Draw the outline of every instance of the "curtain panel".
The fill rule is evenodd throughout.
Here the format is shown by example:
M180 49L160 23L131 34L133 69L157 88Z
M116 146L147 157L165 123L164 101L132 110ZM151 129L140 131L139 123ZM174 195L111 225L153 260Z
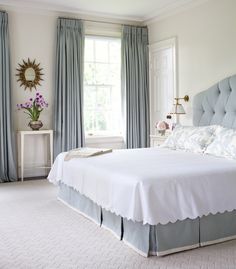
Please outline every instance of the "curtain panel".
M0 12L0 182L17 181L17 175L15 157L15 140L14 136L12 123L11 102L11 96L10 73L10 64L9 39L8 20L8 16L6 12Z
M147 27L123 26L122 35L122 89L123 103L124 105L123 110L126 121L125 134L126 132L126 148L135 148L148 147L150 142L149 136L150 132L149 105L149 68L148 35L148 31Z
M83 109L83 73L84 51L84 29L82 20L59 18L57 25L57 36L56 59L55 93L54 114L54 129L55 133L54 140L54 158L61 152L70 150L84 145Z

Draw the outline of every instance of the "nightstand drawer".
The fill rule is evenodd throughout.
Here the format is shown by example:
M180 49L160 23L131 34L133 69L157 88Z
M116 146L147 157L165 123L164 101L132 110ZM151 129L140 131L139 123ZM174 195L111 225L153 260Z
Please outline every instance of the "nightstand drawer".
M164 135L150 135L150 147L157 147L163 144L167 138L170 134L170 132L168 132Z

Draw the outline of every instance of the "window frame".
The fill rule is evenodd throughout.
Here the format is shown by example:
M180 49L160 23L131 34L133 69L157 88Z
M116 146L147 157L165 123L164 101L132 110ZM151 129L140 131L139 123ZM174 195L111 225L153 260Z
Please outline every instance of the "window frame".
M122 125L119 132L120 133L113 133L109 131L103 131L99 132L99 131L95 132L91 131L86 131L85 134L86 139L91 142L93 139L97 141L98 140L102 138L110 139L112 142L115 138L119 140L119 141L123 141L123 137L122 132L123 134ZM104 35L92 34L85 34L85 40L87 37L87 39L91 38L93 40L97 40L95 39L102 40L120 40L121 42L121 36L119 35L112 36L108 35L108 36ZM96 55L95 41L93 46L93 53L95 52L94 56L93 54L94 61L86 61L86 60L84 56L84 66L86 63L97 64L103 64L110 65L115 64L117 63L111 61L110 58L110 54L108 50L108 62L104 62L96 61L95 57ZM102 87L114 87L114 85L112 84L95 84L97 83L92 84L88 84L86 85L84 80L84 89L86 86L95 88ZM120 114L121 124L122 122L122 105L120 102ZM121 80L120 82L120 90L121 92ZM94 111L97 109L92 109L90 110ZM120 99L122 95L120 92L120 93ZM86 110L84 106L84 108L84 113ZM120 63L120 68L121 66L121 61ZM121 72L120 70L120 74L121 76ZM108 49L109 51L109 46Z

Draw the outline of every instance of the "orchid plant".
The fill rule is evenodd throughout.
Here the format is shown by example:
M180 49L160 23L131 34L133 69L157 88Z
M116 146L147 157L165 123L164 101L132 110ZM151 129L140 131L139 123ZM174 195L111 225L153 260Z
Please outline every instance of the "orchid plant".
M25 113L30 117L31 121L38 121L40 114L43 110L44 108L48 107L48 103L47 103L42 95L38 92L37 91L35 98L30 98L29 101L28 101L23 104L17 104L18 111L22 109L26 111L23 112Z

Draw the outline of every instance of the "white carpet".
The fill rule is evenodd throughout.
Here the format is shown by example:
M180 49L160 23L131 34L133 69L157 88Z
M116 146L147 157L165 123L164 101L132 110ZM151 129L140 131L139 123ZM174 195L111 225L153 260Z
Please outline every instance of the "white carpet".
M125 268L186 269L236 269L236 240L216 245L180 253L160 258L156 257L144 258L129 248L107 231L101 228L72 210L68 208L56 199L57 189L45 180L37 180L33 181L0 184L0 269L32 269L36 268L49 269L100 268L104 269L121 268Z

